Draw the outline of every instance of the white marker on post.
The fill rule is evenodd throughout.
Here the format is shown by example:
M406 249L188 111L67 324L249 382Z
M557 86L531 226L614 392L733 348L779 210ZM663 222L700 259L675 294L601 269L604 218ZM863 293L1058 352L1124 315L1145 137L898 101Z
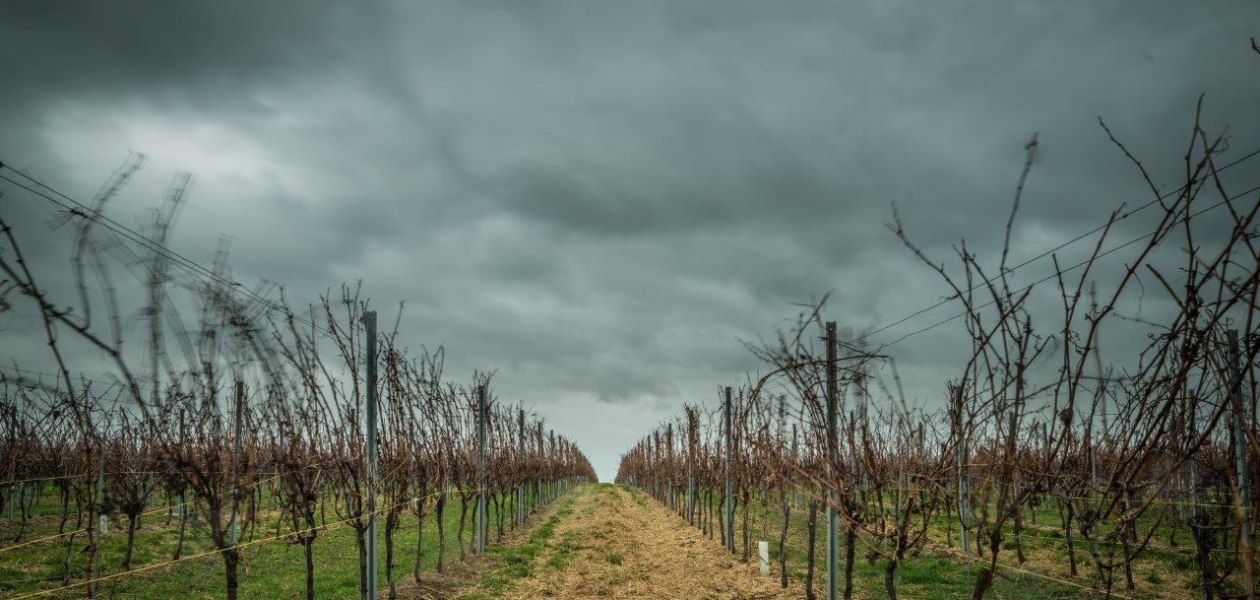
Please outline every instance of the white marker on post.
M761 577L769 576L770 572L769 551L769 545L768 541L758 541L758 549Z

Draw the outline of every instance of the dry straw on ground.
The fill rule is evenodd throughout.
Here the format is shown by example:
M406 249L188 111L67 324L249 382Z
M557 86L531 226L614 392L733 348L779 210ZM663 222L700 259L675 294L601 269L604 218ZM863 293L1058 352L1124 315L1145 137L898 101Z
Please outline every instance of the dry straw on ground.
M805 594L798 584L781 590L777 577L762 578L756 572L756 566L744 564L642 493L610 485L582 489L572 504L572 515L559 521L548 546L535 561L534 576L516 581L500 597L515 600L546 598L567 599L590 598L634 599L646 598L699 600L722 599L758 600L800 598ZM568 554L567 561L552 561L559 554Z

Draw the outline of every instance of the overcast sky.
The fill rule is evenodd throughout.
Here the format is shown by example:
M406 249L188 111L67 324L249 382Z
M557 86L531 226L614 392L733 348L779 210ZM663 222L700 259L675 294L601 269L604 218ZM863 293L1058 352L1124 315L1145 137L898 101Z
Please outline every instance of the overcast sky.
M172 233L172 248L208 265L222 236L230 237L234 276L242 282L277 281L302 302L341 282L361 279L378 309L406 302L401 338L411 347L446 345L448 375L465 380L474 368L495 369L499 397L523 401L583 447L604 479L613 477L619 453L687 401L715 402L717 386L735 384L760 366L740 342L768 335L803 302L833 292L827 316L854 330L887 324L942 297L946 288L885 229L895 200L913 237L940 259L959 238L993 258L1029 137L1039 131L1041 151L1028 183L1013 253L1028 257L1094 226L1121 203L1150 199L1140 177L1097 126L1100 115L1143 159L1159 184L1175 186L1197 97L1206 93L1204 126L1232 132L1230 157L1260 148L1260 59L1247 40L1260 34L1260 5L1253 1L690 1L226 2L79 2L10 0L0 5L0 55L6 57L0 92L0 160L85 201L133 149L150 159L109 213L123 224L143 223L177 170L197 175L187 205ZM1 182L0 215L12 222L39 273L65 273L70 249L50 204ZM955 324L894 346L911 397L930 403L955 370L961 334ZM0 362L52 371L31 311L0 314ZM951 314L945 307L875 336L884 343ZM1239 191L1260 181L1253 163L1229 173Z

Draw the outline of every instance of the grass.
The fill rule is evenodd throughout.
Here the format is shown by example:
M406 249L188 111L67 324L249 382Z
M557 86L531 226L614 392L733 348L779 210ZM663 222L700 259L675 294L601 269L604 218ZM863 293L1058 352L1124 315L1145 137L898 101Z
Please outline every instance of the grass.
M593 496L612 493L612 486L607 484L582 485L558 503L554 512L527 538L519 544L498 549L497 557L501 566L483 577L482 582L457 597L462 600L484 600L501 597L518 578L541 577L575 568L578 575L586 576L588 566L582 562L574 563L584 555L597 557L611 565L621 565L625 558L604 544L610 539L608 533L585 526L597 519L598 501L592 501ZM607 595L613 590L601 587L608 582L593 582L592 594ZM557 534L557 523L574 518L582 527L576 529L572 527L561 528ZM635 494L636 500L648 507L641 494Z
M531 577L534 573L533 567L538 557L554 536L557 523L573 514L572 509L574 494L570 493L561 498L555 510L520 543L489 548L486 553L496 566L481 578L480 584L474 589L459 596L460 600L482 600L496 597L516 579ZM581 493L581 485L576 493Z
M1092 567L1088 562L1088 545L1078 536L1074 535L1079 577L1068 575L1066 541L1059 527L1059 518L1052 505L1047 504L1038 510L1035 528L1026 515L1022 544L1028 561L1022 566L1017 564L1013 533L1008 527L999 560L998 575L986 597L1019 600L1041 598L1073 599L1103 597L1088 588ZM939 514L930 524L931 545L919 555L907 555L897 569L897 590L902 597L943 599L969 598L978 574L988 562L978 558L966 563L957 555L958 531L956 517L952 525L953 548L944 548L948 518ZM1155 598L1170 594L1183 597L1195 597L1198 583L1197 564L1188 553L1188 539L1183 535L1181 548L1148 547L1134 564L1134 577L1138 591L1125 591L1122 571L1116 570L1113 591L1126 597ZM791 512L786 552L789 577L801 582L806 574L807 546L807 506L794 505ZM778 537L781 520L776 494L764 510L758 500L753 500L749 517L754 562L756 540L770 540L771 564L779 564ZM884 582L885 560L859 546L854 566L854 587L856 597L885 597ZM825 580L825 519L821 507L818 514L815 581L820 590ZM736 546L742 556L742 507L736 507ZM1156 539L1167 545L1167 524L1157 530ZM1155 516L1147 515L1141 530L1154 523ZM717 531L711 536L715 544L722 543ZM703 504L703 496L697 493L697 505ZM715 518L721 514L713 503Z
M132 573L120 570L126 544L125 521L112 520L101 545L102 575L111 578L101 582L100 590L105 597L178 598L182 600L221 598L226 594L223 561L213 549L205 526L189 527L182 554L187 557L208 551L208 555L168 565L177 541L177 520L164 527L165 510L146 519L136 536ZM0 519L0 579L0 599L18 597L38 591L61 587L67 551L66 537L5 551L16 531L16 523ZM239 572L239 596L244 599L296 598L305 596L305 573L302 547L277 540L247 546ZM316 596L320 598L353 598L359 596L358 552L353 529L345 524L320 531L313 546ZM417 519L406 510L395 536L395 581L409 583L417 547ZM59 511L52 496L39 504L23 541L56 534ZM456 537L460 512L458 497L453 495L445 510L446 564L459 571L459 546ZM436 565L438 542L432 506L424 522L421 575L432 574ZM507 566L520 572L532 562L527 544L508 553L492 543L487 550L493 557L503 553ZM84 534L76 535L71 584L83 581L87 566ZM274 511L254 531L252 539L269 538L277 534ZM378 538L380 590L387 589L385 574L385 544L383 526ZM554 517L532 532L530 539L546 540L554 527ZM87 587L76 587L44 597L83 597ZM466 544L472 534L471 511L464 538ZM339 520L329 506L328 522ZM490 541L496 540L493 520L490 524ZM510 498L504 507L509 516L512 511ZM73 516L66 530L75 528ZM251 537L243 536L241 542L249 542Z
M125 522L113 520L102 546L102 573L119 576L102 584L103 595L117 597L220 598L224 596L223 563L210 544L204 527L189 528L184 556L210 551L207 556L140 572L124 573L120 570L125 544ZM592 505L584 506L576 516L572 493L560 500L552 512L514 545L490 545L487 554L490 564L481 585L467 599L492 597L516 579L534 576L534 568L564 569L582 547L570 536L556 535L557 522L568 517L588 518ZM0 523L0 600L60 586L67 551L64 539L5 551L17 527L13 521ZM295 598L305 593L302 548L278 540L247 547L240 575L240 598ZM978 562L965 563L936 545L921 554L905 558L897 572L898 590L903 597L938 599L968 598L981 566ZM1140 598L1156 597L1161 591L1182 596L1196 596L1197 566L1192 555L1187 554L1188 540L1182 535L1181 548L1148 548L1135 566L1136 595L1123 590L1119 572L1115 591ZM316 595L321 598L350 598L358 596L358 558L353 529L343 526L321 531L314 545ZM1022 535L1027 569L1067 580L1065 540L1053 507L1045 506L1038 511L1036 529L1030 528ZM1001 568L988 597L1018 600L1040 598L1094 598L1100 594L1034 575ZM149 516L137 536L133 563L138 568L168 562L174 549L177 529L163 525L165 511ZM884 561L859 550L853 569L857 597L884 597ZM789 577L804 579L806 556L806 509L794 505L789 525L787 554ZM755 500L750 510L751 542L770 540L772 564L778 565L778 509L774 498L765 510ZM409 513L404 516L396 540L396 580L410 582L412 562L416 552L417 521ZM49 496L36 506L37 515L23 540L55 534L59 511ZM454 496L446 509L447 564L459 570L457 535L459 504ZM433 574L437 552L436 528L432 515L425 519L422 573ZM77 537L72 582L82 581L85 564L82 535ZM1087 546L1078 537L1076 545L1081 577L1072 581L1088 585ZM820 510L816 586L824 582L822 514ZM933 542L944 541L947 518L940 516L931 523ZM999 562L1016 565L1013 542L1008 534ZM257 539L275 535L274 515L253 534ZM624 557L609 550L603 557L610 565L621 565ZM51 597L82 597L85 590L81 586ZM385 590L383 533L380 540L381 588ZM645 493L634 492L629 496L641 505L651 501ZM1167 545L1166 526L1154 538ZM541 564L538 560L548 546L551 550ZM953 522L953 536L956 553L957 523Z

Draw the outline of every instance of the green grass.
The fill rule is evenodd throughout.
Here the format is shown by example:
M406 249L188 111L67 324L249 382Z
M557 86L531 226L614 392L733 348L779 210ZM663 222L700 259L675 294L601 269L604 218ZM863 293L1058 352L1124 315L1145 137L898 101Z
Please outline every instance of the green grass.
M549 568L558 570L563 569L567 566L572 559L575 553L584 548L574 542L575 534L571 531L564 534L554 548L553 552L545 564Z
M120 571L126 543L125 521L113 519L102 543L102 575L111 578L100 583L102 596L125 598L178 598L182 600L221 598L226 594L223 561L214 551L205 525L189 528L182 553L186 557L209 551L206 556L138 572ZM305 596L305 572L302 548L276 539L244 548L244 561L238 571L240 597L244 599L296 598ZM16 531L16 522L0 520L0 594L0 599L61 587L67 551L66 538L5 551ZM358 553L353 529L344 524L320 532L313 546L316 596L320 598L355 598L359 593ZM170 562L177 541L176 521L164 528L165 510L146 518L137 534L133 557L133 569ZM406 510L395 536L395 581L409 582L416 550L417 520ZM23 540L57 534L58 510L55 496L42 498L34 513L43 516L31 523ZM446 565L459 563L459 546L456 536L460 512L458 497L453 495L445 510ZM431 503L424 525L421 574L432 573L436 565L438 540ZM513 549L514 555L495 545L495 523L490 521L490 555L505 553L506 565L521 574L533 561L528 548ZM76 535L71 584L83 581L88 566L84 552L85 534ZM252 539L269 538L277 534L274 514L259 523ZM380 589L386 590L383 519L378 541ZM72 588L46 597L83 597L86 586ZM530 535L549 537L554 526L554 517ZM466 545L472 534L471 509L464 537ZM339 520L329 506L327 513L329 523ZM511 499L505 503L505 511L511 515ZM75 529L73 516L66 530ZM248 542L252 537L243 536L240 542Z
M930 524L933 546L917 555L908 554L897 569L897 592L903 597L939 599L969 598L979 572L988 563L980 559L965 564L957 555L958 531L956 516L952 525L953 547L948 550L943 548L948 517L938 514ZM1180 549L1147 548L1135 565L1134 578L1139 588L1138 593L1125 590L1122 572L1117 568L1113 590L1123 595L1138 598L1153 598L1173 583L1193 597L1197 579L1197 565L1187 551L1191 547L1186 536L1182 535ZM1043 598L1075 599L1082 598L1102 598L1103 594L1053 579L1067 580L1066 572L1049 578L1000 567L987 597L1017 600ZM1035 530L1026 515L1022 545L1027 555L1054 555L1052 569L1067 571L1066 541L1059 527L1059 518L1052 504L1038 509ZM781 523L777 495L773 495L765 510L755 498L750 508L751 542L754 562L756 540L770 540L771 562L777 566L779 558L778 542ZM802 582L806 574L807 544L807 506L794 505L791 512L786 552L789 577ZM866 546L859 546L854 565L854 589L858 597L885 597L884 572L887 561L868 552ZM818 515L815 580L820 591L825 580L825 521L821 506ZM1088 585L1092 567L1089 563L1088 545L1076 534L1075 545L1080 576L1073 583ZM998 563L1018 567L1012 530L1008 526ZM736 510L736 547L742 555L742 506ZM1155 541L1167 545L1168 525L1158 526ZM1157 516L1145 515L1140 531L1154 524ZM1038 571L1043 565L1034 561L1024 567L1029 571ZM716 519L720 516L715 496L713 504ZM716 530L712 535L715 544L722 544ZM697 505L703 504L703 495L697 494ZM1113 544L1119 557L1119 541Z
M458 597L463 600L482 600L496 597L515 580L532 576L536 560L554 536L556 525L559 521L572 515L572 505L576 494L584 493L587 486L579 486L574 493L567 494L559 500L556 509L519 544L489 547L486 554L496 564L482 578L478 589L464 593Z
M491 545L486 556L492 561L481 588L492 594L520 578L533 576L535 567L563 569L582 548L573 538L556 534L556 523L580 510L578 517L589 517L594 503L576 509L570 493L523 540L511 546ZM222 598L224 594L223 562L214 554L143 572L124 574L101 584L105 597ZM64 539L7 551L17 523L0 521L0 600L60 586L66 554ZM277 540L248 547L240 573L241 598L295 598L305 593L302 548ZM968 598L981 566L978 562L967 564L941 550L931 549L903 561L897 572L898 590L903 597L939 599ZM358 592L358 559L353 530L345 525L321 532L314 546L316 594L321 598L354 598ZM1180 590L1182 595L1196 596L1197 568L1187 536L1180 535L1180 548L1147 548L1133 573L1139 587L1149 590ZM1016 599L1053 598L1067 599L1100 597L1095 593L1040 577L1001 568L988 597ZM1033 571L1048 564L1055 570L1066 571L1066 544L1053 506L1043 506L1037 513L1037 529L1028 529L1022 539L1027 554L1049 556L1051 561L1032 564ZM133 563L137 568L169 561L175 545L176 529L162 527L164 512L147 517L137 537ZM860 548L854 567L855 589L861 597L884 597L884 560L869 557ZM789 576L800 582L805 575L805 507L794 506L791 515L787 553ZM407 512L396 537L396 580L409 582L416 545L417 521ZM779 516L775 497L765 512L756 500L751 509L752 540L769 539L773 564L777 565ZM102 546L103 574L119 574L125 545L125 522L114 519ZM31 524L23 540L55 534L59 512L53 496L44 496L34 512L41 517ZM458 500L454 496L446 508L447 565L458 564ZM433 572L437 551L436 527L431 515L425 520L422 573ZM204 527L190 528L184 550L185 556L213 550ZM820 588L825 577L822 513L820 509L816 583ZM83 579L86 559L81 551L84 537L77 536L72 583ZM1087 579L1091 571L1085 542L1075 538L1080 574ZM939 514L931 523L934 544L943 544L948 518ZM998 562L1017 564L1009 532ZM255 538L270 537L276 533L274 517L258 525ZM1149 591L1133 595L1124 590L1121 574L1117 572L1116 592L1141 598L1153 597ZM1166 524L1159 527L1154 540L1166 547L1169 530ZM381 586L385 590L383 533L380 540ZM81 586L51 597L83 597ZM622 556L608 552L602 557L610 564L621 565ZM645 493L633 491L632 500L643 505L651 501ZM589 485L579 493L602 493L606 488ZM956 551L958 531L955 518L952 535ZM552 550L542 563L538 560L549 545ZM329 508L329 521L338 520ZM465 540L471 536L471 517ZM721 544L714 532L714 545Z

